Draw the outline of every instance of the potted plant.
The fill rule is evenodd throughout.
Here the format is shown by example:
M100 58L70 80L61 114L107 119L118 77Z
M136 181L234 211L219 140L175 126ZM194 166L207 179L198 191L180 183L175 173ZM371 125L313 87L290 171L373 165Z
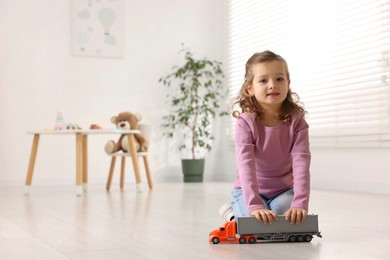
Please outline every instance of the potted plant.
M178 147L179 151L189 150L189 158L182 158L182 168L184 176L184 182L199 182L203 181L204 160L202 152L211 150L214 137L212 133L212 122L215 117L229 114L220 106L224 103L227 92L227 89L223 83L224 75L221 62L205 58L201 59L195 58L192 52L183 46L181 52L184 53L184 64L180 66L174 66L170 73L160 78L159 81L163 86L168 87L170 91L167 96L170 109L167 115L163 116L163 122L162 126L165 131L164 135L168 138L173 138L178 139Z

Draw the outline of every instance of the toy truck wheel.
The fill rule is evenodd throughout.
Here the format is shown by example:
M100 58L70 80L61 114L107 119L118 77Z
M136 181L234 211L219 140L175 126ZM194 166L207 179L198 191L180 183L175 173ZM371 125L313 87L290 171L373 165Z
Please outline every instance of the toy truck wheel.
M218 238L216 237L215 236L212 240L213 244L218 244L220 242Z
M304 240L304 236L303 235L299 235L297 238L298 243L299 242L303 242Z
M244 237L240 237L239 240L240 245L241 244L245 244L246 243L246 239Z
M312 236L310 235L306 235L305 237L305 241L308 242L310 242L312 240Z
M290 242L295 242L296 241L296 237L293 235L291 235L288 240Z
M252 244L256 242L256 238L252 237L250 237L248 241L251 245Z

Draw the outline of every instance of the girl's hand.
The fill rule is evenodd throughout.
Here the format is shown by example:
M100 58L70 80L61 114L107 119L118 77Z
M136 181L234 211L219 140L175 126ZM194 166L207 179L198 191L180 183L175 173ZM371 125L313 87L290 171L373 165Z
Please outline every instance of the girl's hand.
M250 213L251 216L255 216L256 218L259 222L263 222L265 224L272 224L273 219L278 220L278 217L276 213L270 210L266 209L257 209L259 210L255 210Z
M289 210L285 212L285 219L291 223L289 224L294 224L298 225L300 223L305 221L307 216L307 210L302 208L290 208Z

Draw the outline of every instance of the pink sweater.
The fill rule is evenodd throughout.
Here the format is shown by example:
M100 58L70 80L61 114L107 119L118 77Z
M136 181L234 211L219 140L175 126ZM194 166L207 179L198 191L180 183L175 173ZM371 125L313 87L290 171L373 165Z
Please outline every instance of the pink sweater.
M266 127L256 120L254 113L242 113L236 122L235 137L236 160L237 166L237 178L234 184L234 188L241 188L247 207L249 213L257 209L266 208L258 194L271 198L288 189L293 188L294 192L294 197L292 201L291 207L303 208L308 209L310 186L310 164L311 156L309 146L308 129L308 125L299 112L292 114L292 119L290 123L281 123L275 127Z

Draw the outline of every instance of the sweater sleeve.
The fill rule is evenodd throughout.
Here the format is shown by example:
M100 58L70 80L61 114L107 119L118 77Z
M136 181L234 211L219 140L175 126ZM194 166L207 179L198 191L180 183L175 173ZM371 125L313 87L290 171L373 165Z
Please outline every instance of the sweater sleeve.
M259 194L259 189L257 181L255 165L255 160L254 151L255 147L253 137L253 131L246 120L245 118L239 117L236 122L235 135L235 148L237 169L243 195L247 208L248 214L257 209L265 208L264 204L260 198Z
M293 146L291 151L292 161L292 167L294 183L293 190L294 188L294 197L291 204L291 208L303 208L308 210L309 199L310 191L310 167L311 157L309 145L308 125L302 117L297 124L296 131L294 135L294 141Z

